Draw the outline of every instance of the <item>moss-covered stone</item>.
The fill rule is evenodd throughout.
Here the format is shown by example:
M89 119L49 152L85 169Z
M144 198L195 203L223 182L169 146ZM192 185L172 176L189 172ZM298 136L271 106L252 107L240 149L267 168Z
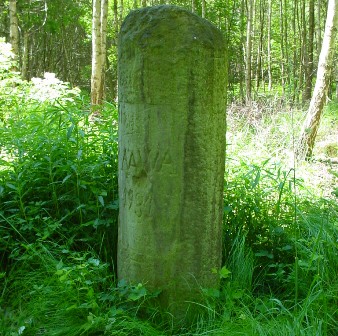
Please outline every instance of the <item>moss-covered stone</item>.
M225 46L222 33L207 21L183 9L173 6L160 6L135 10L129 14L122 25L119 40L118 72L119 84L119 186L120 209L118 253L118 277L132 283L142 282L150 289L161 289L161 305L170 310L177 318L183 318L185 313L195 305L190 302L201 302L200 287L218 287L218 277L212 273L212 268L219 268L221 263L221 243L225 141L225 93L226 71Z

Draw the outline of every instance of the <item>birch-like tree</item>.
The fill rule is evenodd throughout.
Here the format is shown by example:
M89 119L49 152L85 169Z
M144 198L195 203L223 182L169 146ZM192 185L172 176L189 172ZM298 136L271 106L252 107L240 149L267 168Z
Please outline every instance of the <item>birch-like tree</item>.
M307 52L306 50L307 55L305 67L305 89L303 93L303 100L306 101L311 99L312 85L313 73L314 49L315 15L315 0L309 0L309 21L308 25L307 48Z
M271 91L272 89L272 62L271 47L271 43L272 37L271 39L272 13L272 5L271 0L268 0L268 90Z
M108 4L108 0L93 0L92 28L92 62L91 85L91 102L92 106L101 105L104 96L105 80L106 58L106 44L107 22Z
M247 0L246 6L247 8L247 24L246 29L247 27L246 36L246 50L245 61L246 69L245 73L246 91L246 102L250 104L251 102L252 96L251 79L252 65L251 61L252 55L252 40L253 20L254 0Z
M332 61L334 52L335 38L338 26L338 0L328 0L328 7L325 29L320 56L319 59L316 82L306 119L303 125L298 148L298 157L301 159L307 159L311 158L316 137L318 130L323 109L326 102L328 88L330 80Z
M9 3L9 8L10 28L10 42L12 47L12 51L15 56L16 61L17 60L19 55L19 29L17 13L17 5L16 0L10 0Z

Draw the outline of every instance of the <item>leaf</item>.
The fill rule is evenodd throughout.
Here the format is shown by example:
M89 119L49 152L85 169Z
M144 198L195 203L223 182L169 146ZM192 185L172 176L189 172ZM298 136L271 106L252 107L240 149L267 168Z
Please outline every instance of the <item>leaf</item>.
M237 290L233 292L231 292L231 297L234 299L239 299L243 297L243 291L241 290Z
M61 259L57 265L56 264L56 269L59 270L61 270L62 269L64 264L63 263Z
M226 279L227 278L228 278L231 273L231 271L230 271L225 267L227 266L223 266L219 272L220 278Z
M67 274L62 274L64 275L60 276L59 280L62 282L66 280L67 278Z
M203 288L203 293L208 297L215 298L219 298L220 296L220 291L218 289L214 288L205 288L204 290Z
M288 251L293 249L294 248L290 245L285 245L287 246L284 246L279 250L284 251Z
M280 235L284 233L284 229L281 227L276 227L274 228L274 232L276 235Z
M254 188L258 185L260 178L261 174L260 171L258 171L254 181L255 182L251 183L252 188Z
M224 206L224 213L225 215L229 214L232 210L232 207L230 206Z
M16 190L17 189L14 185L10 183L6 183L6 186L10 188L11 189Z
M66 181L73 175L69 174L62 180L62 184L66 182Z
M212 268L211 272L214 274L218 274L218 270L216 268Z
M143 287L137 288L132 292L128 295L128 299L133 300L131 301L136 301L143 297L147 294L146 288L142 286Z
M107 196L107 191L105 190L101 190L100 193L101 196Z
M75 125L73 123L67 130L67 134L66 137L67 135L67 140L69 140L74 129Z
M108 204L107 208L109 209L118 210L119 208L119 202L120 201L116 200L112 203Z
M100 196L102 195L98 196L98 199L102 206L104 206L105 202L104 204L104 200L102 196Z
M274 258L273 254L270 253L266 250L262 250L260 251L256 253L255 252L255 256L262 257L266 257L270 259L273 259Z
M20 326L18 330L18 335L22 335L24 331L26 328L25 326Z
M100 260L95 258L91 258L87 260L89 261L88 262L93 265L95 266L99 266L100 262Z

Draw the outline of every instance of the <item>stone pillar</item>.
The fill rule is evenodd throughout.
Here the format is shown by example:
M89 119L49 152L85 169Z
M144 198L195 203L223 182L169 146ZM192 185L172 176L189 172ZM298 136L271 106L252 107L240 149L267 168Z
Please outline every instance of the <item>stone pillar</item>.
M131 11L122 25L119 40L118 66L119 90L119 192L120 206L118 252L118 278L133 284L141 282L152 290L161 289L160 300L162 306L172 312L176 317L183 318L186 311L193 308L193 302L201 302L200 288L218 287L218 280L212 269L221 267L224 162L225 158L225 95L226 73L225 45L221 32L207 21L188 11L174 6L158 6Z

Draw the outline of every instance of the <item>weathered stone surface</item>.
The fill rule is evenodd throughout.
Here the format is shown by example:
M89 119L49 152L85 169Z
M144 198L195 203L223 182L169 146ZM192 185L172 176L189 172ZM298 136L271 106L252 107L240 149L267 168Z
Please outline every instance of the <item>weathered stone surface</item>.
M177 317L183 317L191 302L200 300L199 287L217 287L219 281L211 269L221 267L221 243L225 141L225 88L226 72L225 47L222 35L213 25L190 12L174 6L159 6L132 11L122 25L119 40L119 190L120 206L118 256L118 277L132 283L143 282L149 289L161 289L161 304L166 307Z

